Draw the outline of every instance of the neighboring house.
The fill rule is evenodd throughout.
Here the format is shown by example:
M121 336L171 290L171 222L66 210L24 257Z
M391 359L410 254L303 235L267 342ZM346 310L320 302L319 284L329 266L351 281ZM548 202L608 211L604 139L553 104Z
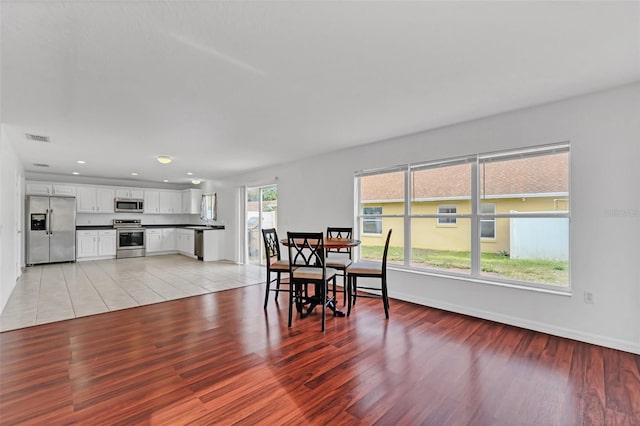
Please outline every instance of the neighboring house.
M481 213L494 214L514 212L535 212L568 211L568 153L484 163L480 165ZM471 164L462 164L446 167L412 171L411 215L438 214L469 214L471 210ZM364 215L361 238L364 245L374 246L383 244L382 236L392 227L395 231L392 237L391 246L403 246L403 233L397 231L403 229L404 217L366 217L366 215L404 215L404 171L362 177L360 190L361 204ZM437 218L411 218L411 247L441 250L469 251L471 242L471 220L467 218L441 216ZM510 242L511 224L508 218L486 218L480 222L482 252L511 252Z

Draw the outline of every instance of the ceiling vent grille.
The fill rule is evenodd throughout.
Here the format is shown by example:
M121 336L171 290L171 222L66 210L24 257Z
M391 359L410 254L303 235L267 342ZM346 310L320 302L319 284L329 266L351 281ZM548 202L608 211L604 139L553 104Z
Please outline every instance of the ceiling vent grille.
M49 167L49 164L39 163L33 163L33 166L37 167L41 167L45 168Z
M38 135L26 133L25 135L26 135L27 140L39 142L43 142L48 143L50 142L50 138L47 136Z

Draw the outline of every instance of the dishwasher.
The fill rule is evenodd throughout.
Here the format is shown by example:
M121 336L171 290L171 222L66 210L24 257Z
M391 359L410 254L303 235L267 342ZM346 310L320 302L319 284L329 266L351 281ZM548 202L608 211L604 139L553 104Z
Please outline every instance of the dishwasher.
M204 231L202 230L195 230L194 247L194 254L199 260L203 260L203 255L204 255L203 251L204 243Z

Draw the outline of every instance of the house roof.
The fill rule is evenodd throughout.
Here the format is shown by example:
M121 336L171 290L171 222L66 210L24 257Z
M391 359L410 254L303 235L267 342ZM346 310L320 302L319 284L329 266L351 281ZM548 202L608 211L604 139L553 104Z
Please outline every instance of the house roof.
M518 196L539 196L568 192L568 153L557 154L502 161L481 163L481 193L488 197L511 195ZM412 199L419 200L457 198L469 198L471 194L471 163L451 166L420 170L413 173L412 190ZM361 181L361 198L365 201L381 201L402 200L404 196L404 172L395 172L386 174L363 177Z

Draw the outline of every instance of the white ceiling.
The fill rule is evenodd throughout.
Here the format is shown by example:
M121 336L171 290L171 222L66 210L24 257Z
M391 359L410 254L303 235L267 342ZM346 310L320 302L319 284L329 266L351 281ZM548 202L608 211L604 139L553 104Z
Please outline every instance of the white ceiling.
M103 178L126 179L136 170L139 181L190 182L187 171L206 181L261 167L559 99L640 80L640 2L364 2L70 1L1 1L1 120L27 172L40 172ZM25 133L50 136L50 144L25 140ZM161 153L173 157L172 164L163 167L153 159ZM33 163L49 163L48 169L36 168Z

